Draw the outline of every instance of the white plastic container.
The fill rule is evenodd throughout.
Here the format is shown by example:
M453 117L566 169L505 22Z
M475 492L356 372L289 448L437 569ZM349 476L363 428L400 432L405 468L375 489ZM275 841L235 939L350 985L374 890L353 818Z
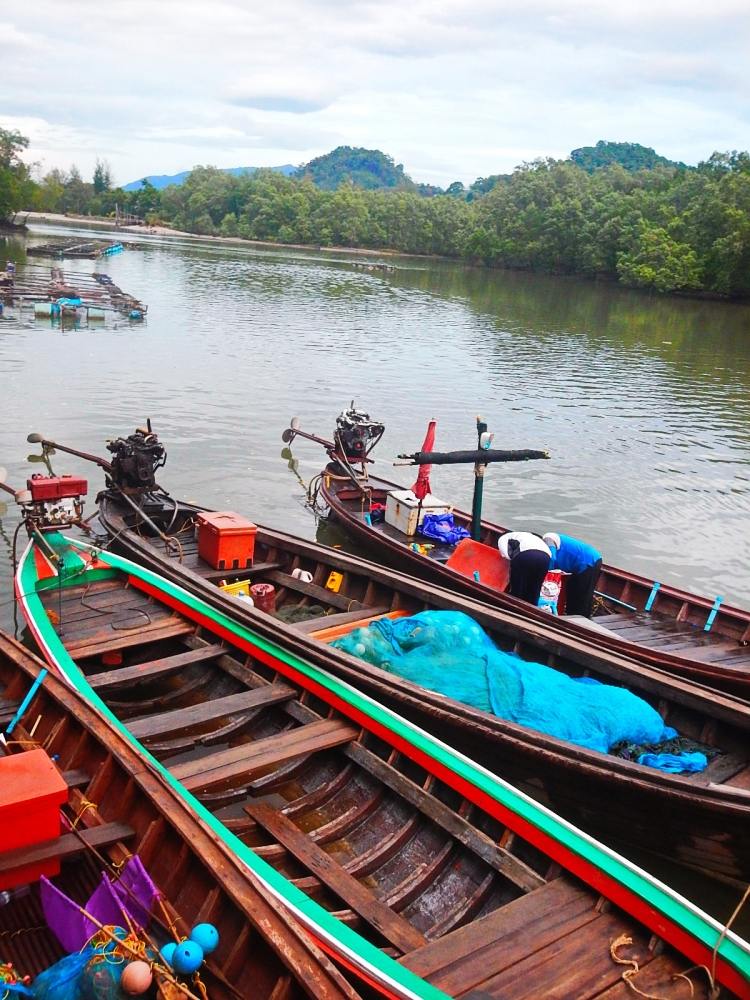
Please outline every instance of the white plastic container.
M426 514L439 514L451 512L453 507L431 494L427 495L421 503L411 490L395 490L387 493L385 516L385 522L408 536L415 535L419 526Z

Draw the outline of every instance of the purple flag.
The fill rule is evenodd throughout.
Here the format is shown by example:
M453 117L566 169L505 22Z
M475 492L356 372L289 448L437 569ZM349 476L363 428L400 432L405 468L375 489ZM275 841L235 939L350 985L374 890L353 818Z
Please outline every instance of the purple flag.
M122 870L119 880L113 884L114 890L133 921L144 929L149 922L153 908L159 893L155 885L148 874L138 855L132 855Z
M43 875L40 880L40 894L45 919L65 950L70 952L79 951L99 928L84 916L83 909L101 924L121 926L127 929L128 920L143 929L148 924L158 891L137 855L133 855L123 867L119 881L113 882L104 873L99 884L82 908L56 887Z
M83 914L81 912L80 907L54 886L43 874L40 879L40 896L45 920L66 952L70 953L80 950L87 940Z

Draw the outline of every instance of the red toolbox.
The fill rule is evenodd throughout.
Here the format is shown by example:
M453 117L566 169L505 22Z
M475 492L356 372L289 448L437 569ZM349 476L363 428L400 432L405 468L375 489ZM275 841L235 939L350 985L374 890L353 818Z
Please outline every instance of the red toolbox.
M31 494L34 502L55 500L85 496L88 488L87 479L70 475L57 476L44 476L40 474L36 474L27 480L27 487Z
M68 789L65 781L48 754L41 748L0 758L0 853L34 846L58 838L61 832L61 806L68 800ZM53 859L0 872L0 889L7 889L38 880L41 875L52 876L60 872L60 859Z
M197 518L198 532L198 556L215 569L228 570L244 569L252 566L257 528L255 524L233 512L200 513Z

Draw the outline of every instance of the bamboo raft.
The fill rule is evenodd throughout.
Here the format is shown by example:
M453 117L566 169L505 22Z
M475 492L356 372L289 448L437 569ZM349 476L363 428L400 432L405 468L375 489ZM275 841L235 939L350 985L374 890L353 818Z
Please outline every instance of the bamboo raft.
M553 807L564 816L608 842L646 850L741 886L750 879L750 706L737 699L667 675L623 655L601 651L586 632L583 640L562 635L547 615L538 625L509 610L494 609L343 552L264 527L257 528L253 567L243 570L215 570L200 557L193 527L199 509L161 494L143 504L169 534L166 545L113 490L99 495L99 518L119 551L272 639L281 632L297 652L361 689ZM605 683L625 686L657 709L666 722L691 739L719 752L704 773L677 776L548 736L424 688L329 646L329 642L381 616L399 617L427 610L463 611L476 621L500 648L574 677L587 676ZM241 581L272 584L276 589L275 616L253 609L230 593ZM341 575L335 591L325 586L332 573Z
M39 303L53 303L60 299L80 299L83 308L95 308L119 313L128 316L135 311L145 316L149 307L127 293L114 283L108 275L97 272L90 275L67 271L55 266L48 268L41 265L27 264L14 274L0 271L0 299L8 306L21 306Z
M123 251L124 247L121 242L88 241L81 243L73 243L59 240L51 243L30 245L26 250L28 256L41 256L52 257L60 259L64 258L95 259L105 256L109 256Z
M300 929L266 898L255 883L148 768L136 751L66 684L49 674L34 696L4 752L18 753L39 746L54 756L70 791L64 811L67 829L57 840L0 854L0 878L20 865L61 858L62 870L55 883L76 900L85 900L104 872L114 877L126 859L137 853L163 895L149 930L157 946L173 938L172 927L182 936L196 923L210 921L219 929L219 947L200 972L210 1000L240 1000L249 996L270 1000L322 996L346 1000L355 1000L358 995ZM19 973L34 976L65 954L42 915L37 883L31 886L31 892L0 907L0 946L3 962L11 961ZM0 631L0 721L4 729L44 665L19 644ZM191 982L187 988L158 994L182 999L198 989ZM165 990L171 985L161 977Z
M506 784L295 654L285 641L270 641L173 584L127 560L49 532L41 549L32 542L20 562L16 583L21 608L50 665L97 707L220 840L279 895L328 950L386 995L404 997L503 997L618 998L628 995L619 960L638 963L638 988L673 997L707 996L705 973L692 974L693 986L672 978L688 964L706 965L735 996L750 997L750 946L656 881Z

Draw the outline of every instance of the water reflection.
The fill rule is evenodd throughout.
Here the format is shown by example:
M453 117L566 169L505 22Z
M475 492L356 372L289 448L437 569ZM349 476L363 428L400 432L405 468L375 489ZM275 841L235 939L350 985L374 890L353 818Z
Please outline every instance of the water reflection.
M0 383L4 419L0 427L0 459L21 483L27 477L25 435L32 428L100 453L104 439L130 430L151 415L171 454L163 479L176 493L209 505L241 509L258 519L311 537L317 529L304 500L304 486L319 470L324 456L312 444L295 447L300 482L279 457L281 431L296 412L307 428L329 436L336 415L353 397L388 427L377 453L385 476L410 483L411 470L392 470L391 456L420 447L429 417L438 418L438 448L472 447L476 413L484 415L500 447L547 448L553 461L492 467L485 485L485 512L492 519L538 530L556 528L590 539L612 562L695 589L750 604L750 307L655 297L604 285L398 257L393 272L363 270L342 255L176 240L134 240L139 247L94 265L149 305L149 326L109 323L97 330L55 331L40 323L0 322ZM467 506L474 486L470 470L444 466L433 474L434 491ZM24 242L13 238L0 246L0 266L9 252L22 266ZM65 261L65 271L92 272L92 261ZM48 241L50 229L30 235L30 241ZM87 472L72 458L65 471ZM100 474L91 468L92 492Z

